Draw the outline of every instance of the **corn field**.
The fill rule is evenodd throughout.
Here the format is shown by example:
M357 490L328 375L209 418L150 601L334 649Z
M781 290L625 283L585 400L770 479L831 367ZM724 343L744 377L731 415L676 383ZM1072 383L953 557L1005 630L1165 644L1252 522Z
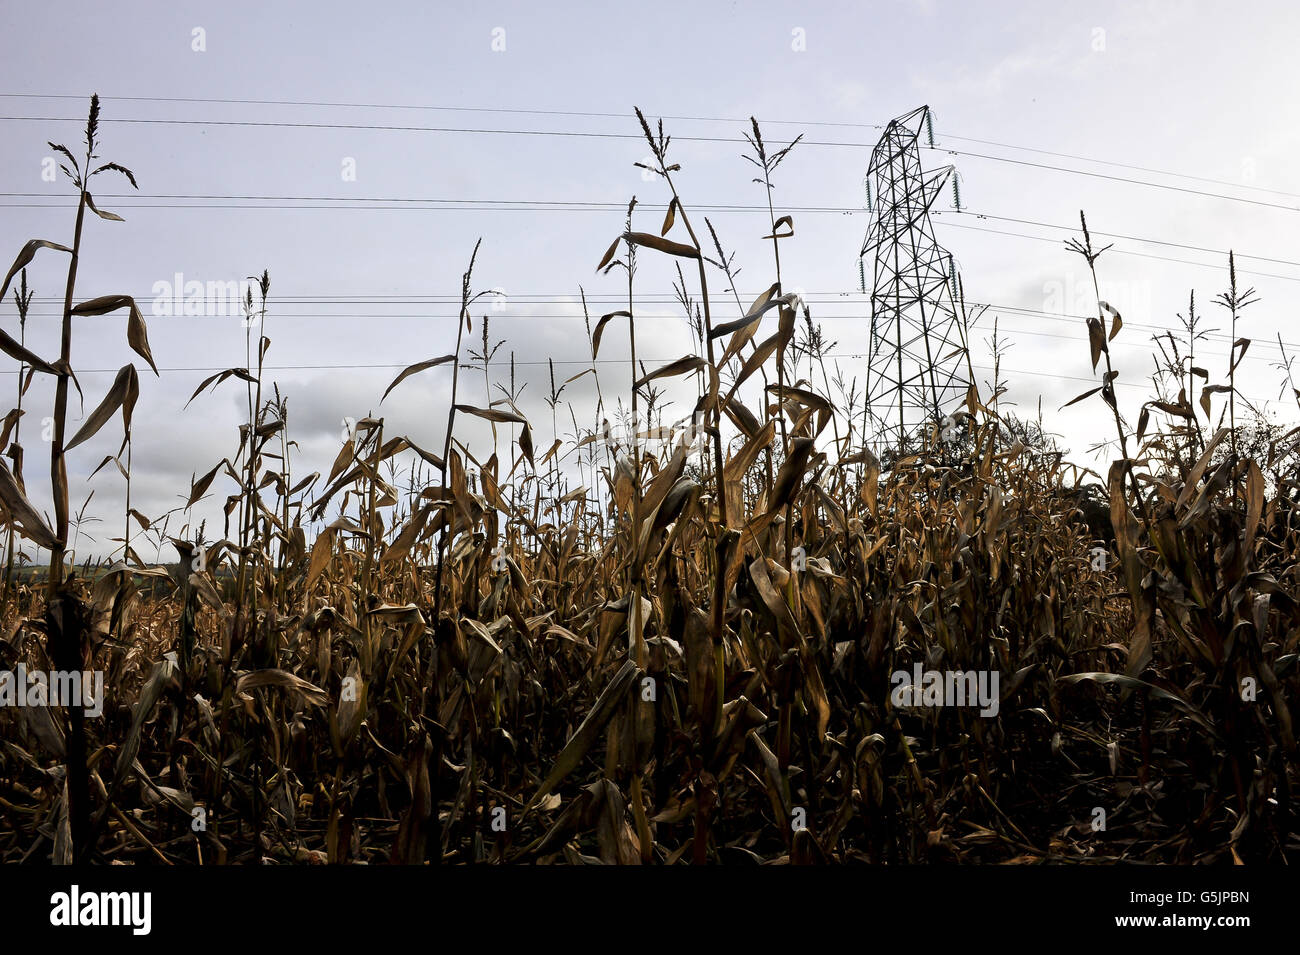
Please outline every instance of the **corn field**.
M248 363L195 383L194 403L241 388L248 414L223 461L196 462L186 507L225 496L223 529L185 523L167 534L168 561L145 562L130 541L157 520L131 508L131 424L142 375L156 370L143 312L128 295L77 295L82 228L127 229L89 191L93 176L135 177L125 166L99 159L98 99L92 100L82 152L56 145L79 196L72 239L27 241L3 283L24 322L30 265L67 264L60 355L39 355L6 330L0 346L24 382L50 375L55 393L48 463L19 444L24 384L4 425L0 494L8 544L0 670L103 672L102 714L83 704L0 706L0 861L36 864L669 864L1252 863L1300 860L1291 789L1300 779L1291 713L1300 693L1300 428L1249 442L1235 375L1250 340L1238 337L1225 373L1194 366L1173 336L1159 347L1167 370L1139 408L1118 399L1109 344L1125 332L1120 314L1102 301L1067 346L1089 356L1098 384L1078 397L1115 425L1114 461L1099 475L1038 442L974 384L907 446L881 451L861 399L833 388L815 319L781 271L781 246L800 241L772 198L772 175L797 142L773 150L755 121L746 138L770 208L770 288L752 303L734 294L733 265L712 223L695 213L663 127L635 114L653 160L643 203L665 210L660 233L632 231L632 208L597 237L597 272L626 281L627 306L584 323L601 407L573 407L551 370L550 411L575 429L544 448L489 340L473 249L464 272L455 340L432 344L343 436L329 473L297 474L288 398L263 370L269 344L258 321L275 301L268 274L247 299ZM66 458L94 434L121 426L122 449L101 466L120 469L129 489L117 556L78 565L64 561L79 518L70 508ZM668 256L696 351L657 369L637 363L637 260ZM125 312L131 360L70 436L78 327L86 316ZM385 427L382 403L416 375L450 379L444 444L430 449ZM997 675L984 706L900 704L896 677L925 669ZM664 430L657 388L695 386L689 427ZM595 365L602 341L626 335L633 359L617 373ZM1221 305L1234 320L1253 301L1232 266ZM1080 236L1061 252L1106 268L1081 215ZM45 566L23 567L14 555L26 544L50 552ZM53 496L52 519L29 500L32 485ZM606 421L618 406L626 416L618 438Z

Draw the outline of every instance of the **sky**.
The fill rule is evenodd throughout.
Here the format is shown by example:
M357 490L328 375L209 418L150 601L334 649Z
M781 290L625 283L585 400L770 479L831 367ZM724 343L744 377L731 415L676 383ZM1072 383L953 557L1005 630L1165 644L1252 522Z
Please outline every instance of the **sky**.
M933 206L935 233L959 265L968 302L990 304L970 333L977 381L988 395L994 318L1002 341L1003 407L1036 417L1085 465L1104 471L1106 456L1087 452L1113 428L1097 398L1059 409L1094 384L1083 317L1097 308L1086 264L1064 248L1084 209L1098 241L1115 243L1097 263L1103 297L1122 312L1125 327L1111 346L1122 410L1131 421L1150 393L1154 333L1178 326L1192 292L1214 336L1197 345L1213 384L1224 380L1228 361L1228 314L1211 300L1227 286L1227 249L1235 250L1240 283L1258 292L1236 333L1253 340L1241 369L1243 394L1288 420L1277 339L1300 344L1293 301L1300 276L1300 107L1292 52L1300 11L1293 3L942 3L658 3L654 5L457 3L146 3L37 5L4 0L0 50L0 160L6 265L29 238L71 242L76 193L46 141L80 152L89 94L102 97L99 159L129 166L140 189L109 173L93 180L96 203L125 222L87 218L75 298L132 294L146 317L158 377L127 347L125 312L76 319L72 361L86 398L70 406L74 431L128 361L142 372L132 443L132 505L152 518L183 505L193 477L236 453L247 397L237 380L186 403L210 373L247 364L241 312L208 291L269 271L267 376L287 397L295 476L330 469L347 419L382 414L386 432L441 450L451 379L447 366L419 373L380 399L402 367L453 349L461 278L478 239L473 288L504 290L475 304L474 347L485 315L494 344L493 381L506 382L511 353L538 447L552 443L547 359L561 382L590 365L579 290L595 317L623 306L626 278L594 271L636 196L635 230L658 232L670 193L634 164L649 158L633 109L664 120L678 189L695 226L708 217L740 270L736 289L746 305L775 279L764 194L741 155L751 116L776 147L804 136L775 174L776 215L789 208L796 234L780 248L784 286L802 292L846 380L864 375L869 306L859 287L858 253L868 222L863 176L884 123L923 104L933 111L936 148L921 151L925 168L956 166L962 209L948 190ZM125 483L111 466L90 474L122 441L119 419L68 455L73 512L93 489L79 555L106 554L121 531ZM650 369L693 350L667 257L643 253L636 281L639 357ZM0 327L55 359L67 256L43 250L27 270L36 301L23 331L10 292L0 309ZM23 398L27 486L38 508L50 509L40 420L52 413L53 385L42 375ZM598 366L604 395L626 394L626 327L609 326ZM208 500L171 516L168 533L206 518L210 540L233 482L219 477ZM595 384L588 374L564 390L584 426L595 411ZM709 276L716 321L740 314L722 276ZM487 427L469 421L456 434L484 458L492 449ZM463 375L463 401L487 404L482 373ZM686 385L666 391L670 418L690 411ZM186 284L203 283L202 315L185 314ZM133 546L145 560L174 557L141 535ZM17 362L3 359L0 385L17 397Z

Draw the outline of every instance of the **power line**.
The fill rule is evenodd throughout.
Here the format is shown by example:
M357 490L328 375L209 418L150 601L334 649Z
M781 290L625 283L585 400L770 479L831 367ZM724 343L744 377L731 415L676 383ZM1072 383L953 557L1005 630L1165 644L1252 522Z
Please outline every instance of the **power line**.
M511 211L534 209L538 211L616 211L625 214L628 204L627 200L614 202L590 200L531 200L525 199L503 200L451 198L310 196L190 194L96 193L96 199L129 200L119 208L208 208L204 205L185 206L168 204L146 205L132 201L140 199L175 199L232 202L230 201L269 202L388 203L414 206L422 204L493 208L507 208ZM0 204L0 207L57 208L75 208L77 203L64 196L52 196L46 193L18 192L0 192L0 197L19 198L44 198L52 202L30 205ZM710 212L724 211L769 212L766 204L692 204L692 210ZM782 206L783 211L816 213L869 214L867 209L841 206ZM228 206L232 208L256 208L260 206ZM298 208L294 206L275 206L274 208Z
M969 158L974 158L1060 172L1193 195L1207 197L1300 213L1300 206L1282 204L1195 189L1163 183L1157 183L1120 176L1010 158L949 149L937 146L925 148Z
M1122 249L1111 249L1115 254L1138 257L1177 264L1189 265L1204 269L1219 269L1223 267L1213 264ZM977 231L989 234L1056 243L1061 240L1048 237L1031 235L1012 231L990 229L977 226L947 223L945 227ZM1272 273L1267 273L1238 269L1237 274L1271 278L1287 281L1300 281L1300 276L1291 276Z
M459 305L458 295L354 295L275 297L269 320L389 320L455 321L460 313L400 312L283 312L278 308L285 305L350 306L371 304L395 306L418 305ZM966 305L996 313L1011 312L1013 318L1033 316L1043 320L1076 324L1094 316L1064 312L1055 312L1023 306L968 300ZM869 297L858 293L803 291L803 299L808 305L869 306ZM510 308L519 305L576 305L578 296L570 293L521 293L505 296ZM62 319L62 298L55 296L33 296L32 302L42 308L28 313L28 319ZM506 315L494 308L486 317L501 320L574 320L592 317L578 312ZM153 314L148 317L161 320L190 319L225 321L244 318L243 312L231 312L227 314ZM636 295L636 305L643 307L678 305L675 295L652 292ZM1185 331L1176 326L1125 320L1125 328L1162 333L1171 332L1181 334ZM592 294L584 296L589 305L626 305L626 296ZM817 321L863 321L863 316L818 313ZM680 314L643 314L637 316L642 321L682 321ZM1210 340L1231 341L1230 335L1214 331L1204 333ZM1074 338L1015 328L1014 332L1068 339ZM1282 341L1281 347L1300 350L1300 343ZM1262 347L1277 347L1273 339L1258 339ZM750 300L757 292L742 292L741 300ZM149 299L151 294L132 296L141 302Z
M432 111L518 115L564 116L568 117L629 119L631 114L618 112L429 105L419 104L386 104L223 98L183 97L104 96L101 101L146 102L190 104L276 106L308 108L345 108ZM954 134L944 134L943 138L1121 168L1300 199L1300 194L1279 190L1144 166ZM883 125L837 121L758 119L761 124L856 129L883 130ZM751 118L654 114L659 118L669 121L748 123ZM75 94L0 93L0 97L11 98L85 100L84 95Z
M257 209L282 209L286 210L315 209L358 211L382 211L385 207L344 206L340 207L286 206L217 206L213 205L189 206L161 205L157 206L139 205L118 205L119 209L138 208L155 208L236 209L242 208ZM1121 249L1112 249L1115 254L1144 258L1203 269L1220 270L1222 266L1210 263ZM981 232L986 234L1056 243L1061 240L1013 231L990 229L977 226L947 223L947 227ZM1237 274L1296 282L1300 281L1300 277L1242 269L1237 269ZM34 208L72 208L76 206L41 205ZM0 203L0 208L12 208L16 206ZM396 211L407 207L389 207L389 211ZM1243 254L1241 258L1260 258ZM695 207L707 212L709 207ZM717 211L735 211L725 209Z
M292 205L280 206L180 205L166 204L152 205L138 204L117 206L124 209L140 208L191 209L257 209L351 211L401 211L409 207L348 206L300 206ZM1221 265L1121 249L1114 249L1116 254L1145 258L1206 269L1220 269ZM948 227L977 231L988 234L1050 242L1056 242L1060 240L1005 230L997 230L968 225L950 223ZM1300 277L1238 269L1239 274L1260 277L1273 278L1286 281L1300 281ZM56 205L50 204L42 205L0 204L0 208L74 208L76 204ZM696 206L701 211L738 211L726 208L716 209L705 206ZM474 211L474 206L464 209L454 209L449 211ZM1242 254L1242 258L1263 258ZM600 210L570 210L575 211L604 211ZM529 211L521 209L503 211ZM827 211L823 210L804 210L809 211Z
M625 140L641 140L641 134L567 130L532 130L500 128L444 127L374 124L311 123L275 121L167 119L130 117L126 118L101 118L100 123L293 129L325 129L359 131L385 131L496 135ZM1230 195L1043 163L951 149L925 146L952 155L995 161L1205 197L1300 213L1300 207ZM75 117L21 116L0 116L0 121L29 122L61 122L82 123L82 119ZM745 144L745 138L678 135L673 139L690 142ZM867 143L819 140L802 140L800 145L867 149L873 147Z
M339 363L335 364L265 365L262 371L335 370L387 370L402 369L409 366L401 363L376 363L370 364ZM1001 367L996 370L1001 373L1086 382L1096 384L1097 378L1063 375L1052 372L1038 372L1022 369ZM213 373L227 370L221 367L194 367L159 367L159 373ZM95 374L116 374L121 370L116 367L78 370L77 376ZM577 365L590 366L592 359L551 359L555 365ZM676 359L660 358L639 359L639 363L648 365L660 365ZM548 361L539 360L515 361L515 365L540 366L548 365ZM627 359L596 359L596 364L627 364ZM1142 383L1114 381L1114 385L1133 388L1147 388ZM853 353L836 357L864 359L868 356L864 353ZM995 371L993 366L973 364L973 368L988 371ZM509 363L504 360L491 363L499 368ZM18 370L0 370L0 374L18 374Z
M1073 232L1078 227L1071 225L1065 225L963 210L938 210L931 214L940 216L953 215L984 220L993 220ZM1229 250L1225 250L1193 245L1146 237L1089 229L1092 235L1107 238L1125 240L1226 256ZM1300 261L1245 254L1233 250L1233 254L1239 259L1243 258L1275 264L1300 266Z
M274 316L278 320L295 320L310 319L316 321L338 320L342 321L400 319L442 319L453 322L458 316L454 314L440 315L415 314L401 315L354 313L312 315L292 314ZM1071 335L1013 326L1001 328L1002 334L1011 339L1021 336L1027 336L1079 343L1086 341L1084 335ZM1245 357L1243 361L1277 363L1275 354L1252 354ZM1126 323L1124 327L1139 330L1158 330L1164 332L1179 332L1179 329ZM1197 358L1229 360L1229 354L1213 351L1206 351L1199 354ZM574 319L584 317L580 315L544 315L526 317L546 319ZM627 358L598 359L596 363L626 364ZM821 320L842 318L846 320L863 321L859 316L822 316ZM864 357L854 354L831 354L825 356L830 359ZM678 316L640 316L642 320L664 318L675 321L681 321ZM544 361L517 361L516 364L533 365L545 365ZM1270 349L1277 347L1274 341L1264 340L1259 343ZM1220 342L1229 341L1229 336L1217 335L1212 338ZM639 359L640 364L648 364L653 359ZM1010 318L1028 318L1029 316L1012 314ZM498 359L496 363L505 363L506 359ZM53 318L58 316L50 315L40 317ZM1283 343L1288 348L1293 343ZM465 363L474 361L467 357ZM238 316L222 316L226 318L234 318Z
M386 206L342 205L313 206L307 205L254 205L157 203L113 203L118 209L223 209L365 211L480 211L486 207L469 203L492 204L495 200L383 200L397 202L466 203L462 206L448 204L426 209L416 205ZM626 210L626 203L590 204L579 208L556 200L554 209L541 200L530 200L528 205L513 207L490 205L491 211L597 211ZM1220 268L1213 264L1116 248L1115 253L1205 268ZM949 227L983 232L989 234L1052 242L1059 240L1012 231L988 229L977 226L947 223ZM767 213L766 207L737 205L697 205L695 209L704 213L745 211ZM784 211L803 213L828 213L855 214L867 211L850 207L783 207ZM14 203L0 203L0 208L70 209L76 207L76 203L63 201L36 204ZM1227 251L1136 237L1123 237L1133 241L1177 247L1226 255ZM1300 262L1233 252L1239 258L1300 266ZM1300 277L1242 270L1237 270L1242 274L1300 282ZM988 215L974 214L977 219L1002 219L1019 222L1033 221ZM324 197L341 203L368 201L341 197ZM1043 223L1044 227L1068 230L1072 227ZM1095 233L1111 237L1116 236L1106 233Z
M455 321L460 313L394 312L285 312L273 310L268 317L274 324L281 321L376 320ZM330 305L386 304L390 305L459 304L458 296L382 296L371 298L359 296L278 298L275 304ZM967 301L968 306L985 310L1014 319L1036 319L1077 325L1091 316L1007 304ZM856 294L804 292L804 301L812 305L852 305L867 304L866 297ZM574 305L576 296L559 293L529 293L508 299L515 304L552 305ZM577 320L591 317L577 312L519 315L483 314L485 318L501 320ZM1153 338L1169 333L1184 334L1185 330L1177 326L1129 321L1124 322L1126 328L1156 333ZM242 312L226 314L194 315L151 315L155 319L194 319L220 321L243 320ZM1009 334L1051 338L1068 341L1082 341L1082 336L1047 332L1012 326ZM666 306L677 302L665 293L648 293L637 300L639 306ZM1293 348L1300 353L1300 343L1258 338L1252 342L1269 349ZM587 295L588 304L626 304L623 296ZM863 321L862 316L818 313L818 322ZM679 314L643 314L637 316L642 321L683 321ZM28 319L61 319L62 311L29 312ZM1230 335L1211 330L1203 333L1211 341L1227 342L1233 339ZM47 306L61 305L61 301L53 296L38 297L32 300ZM1269 361L1274 355L1248 355L1245 360ZM1227 354L1208 351L1204 357L1227 359ZM396 297L411 298L401 302L386 301ZM542 362L516 362L520 364L546 364ZM620 359L608 359L612 364L625 361ZM742 293L743 300L754 293ZM836 355L835 357L861 357L850 355Z
M581 210L626 212L627 203L592 200L549 200L521 199L503 200L455 198L309 196L214 194L154 194L134 193L98 193L99 199L125 200L148 199L222 201L376 203L449 205L487 208L510 207L510 211L519 211L515 207L548 211ZM1077 227L965 210L937 210L933 214L1001 221L1074 232ZM1096 236L1223 255L1229 254L1226 250L1173 242L1149 237L1090 230ZM780 211L792 213L869 214L869 210L846 206L782 206ZM769 213L768 206L753 204L705 204L692 207L702 212L743 211ZM76 203L44 193L26 192L0 192L0 197L59 199L58 208L75 208ZM1236 257L1300 267L1300 261L1252 255L1238 252ZM171 208L171 205L143 206L130 202L119 207Z
M1132 170L1235 188L1300 199L1300 193L1297 193L1190 174L1173 172L1151 167L1081 156L1073 154L1028 147L969 137L946 134L940 139L953 139L1021 151ZM932 148L941 149L945 147L940 145Z

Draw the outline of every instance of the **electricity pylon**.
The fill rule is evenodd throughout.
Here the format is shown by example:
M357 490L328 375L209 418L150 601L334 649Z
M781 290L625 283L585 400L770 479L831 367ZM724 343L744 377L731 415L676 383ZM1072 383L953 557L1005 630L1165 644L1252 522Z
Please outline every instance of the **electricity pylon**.
M925 105L891 121L873 151L868 171L875 207L859 258L872 255L871 326L868 353L867 410L877 451L902 450L924 426L940 423L969 389L966 328L955 304L951 256L938 244L930 218L930 208L955 170L950 166L928 172L921 169L919 138L924 131L933 145L932 118Z

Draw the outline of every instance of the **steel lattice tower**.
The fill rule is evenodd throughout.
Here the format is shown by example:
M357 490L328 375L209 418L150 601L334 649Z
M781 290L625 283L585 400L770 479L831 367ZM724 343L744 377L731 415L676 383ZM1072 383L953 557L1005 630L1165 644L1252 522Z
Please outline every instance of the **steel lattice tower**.
M868 354L867 411L876 432L876 450L898 449L910 442L924 424L941 420L968 388L965 329L954 302L951 257L936 240L928 211L954 171L952 166L927 172L921 169L919 137L931 129L929 107L923 106L891 121L873 151L867 177L875 196L874 211L859 258L872 255L871 333Z

